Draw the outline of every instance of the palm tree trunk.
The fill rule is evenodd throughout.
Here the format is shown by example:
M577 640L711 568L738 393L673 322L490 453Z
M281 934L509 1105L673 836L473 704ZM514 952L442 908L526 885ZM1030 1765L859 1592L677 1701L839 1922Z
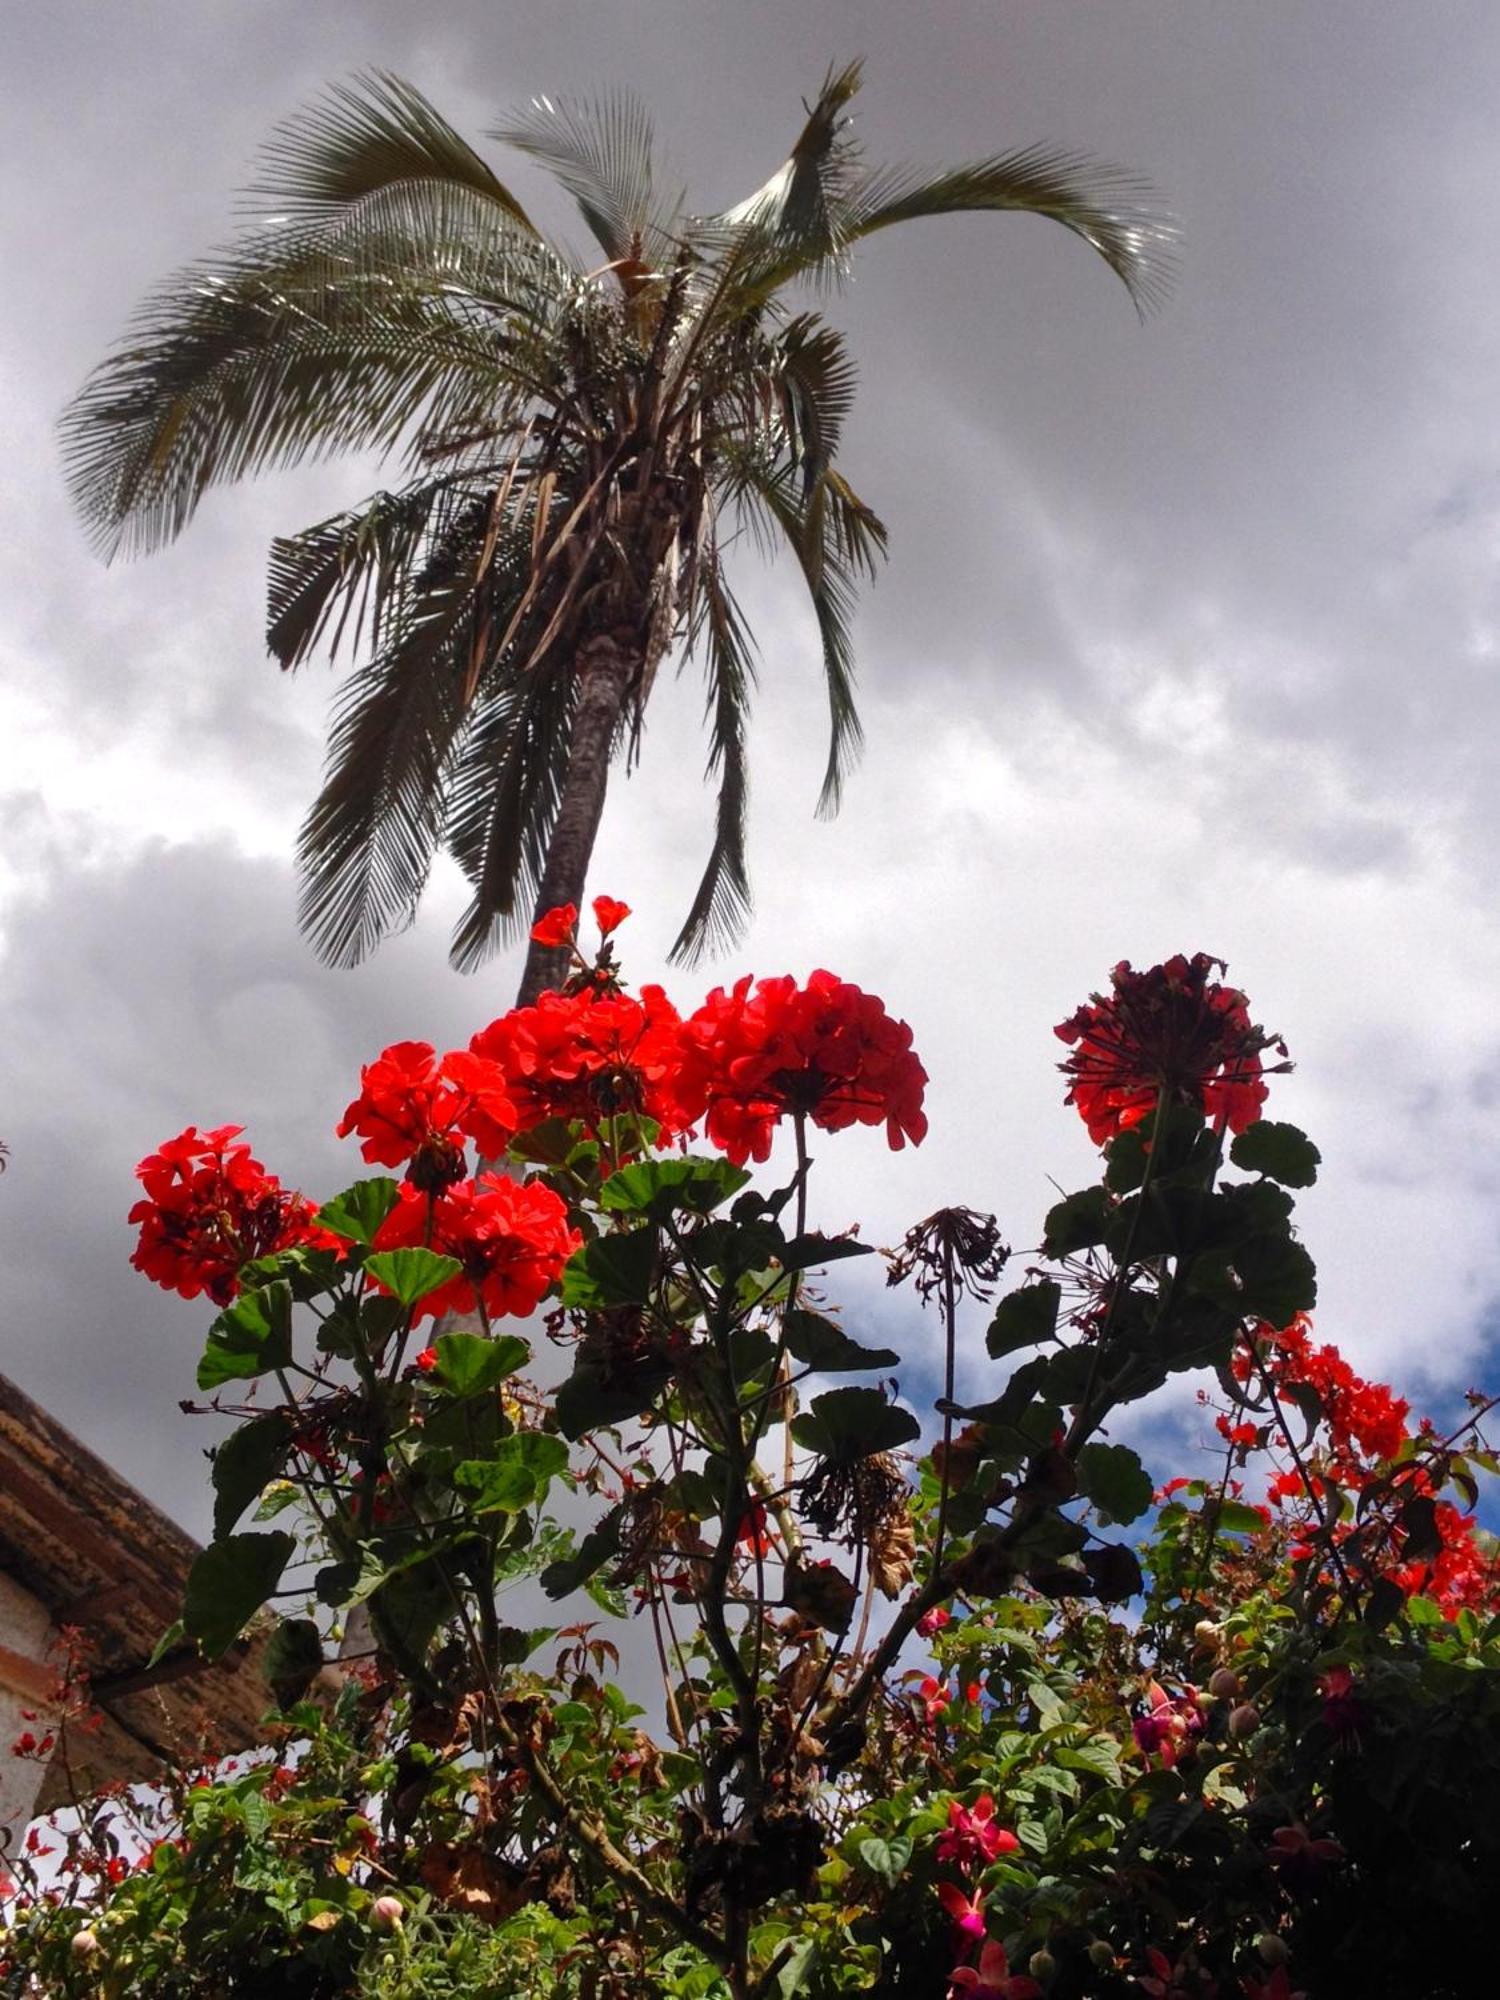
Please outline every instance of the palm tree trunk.
M636 648L607 632L593 635L580 650L576 700L571 725L569 753L558 811L537 896L534 920L558 905L573 904L582 908L588 868L603 811L613 744L627 693L641 665ZM548 948L531 941L516 1001L517 1006L531 1005L543 991L560 986L568 976L570 959L566 949Z

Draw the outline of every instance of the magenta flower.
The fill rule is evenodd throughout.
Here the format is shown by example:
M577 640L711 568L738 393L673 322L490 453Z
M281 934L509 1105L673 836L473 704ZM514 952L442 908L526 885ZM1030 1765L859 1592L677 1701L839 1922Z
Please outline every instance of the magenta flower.
M995 1940L987 1940L982 1949L977 1970L968 1966L957 1967L950 1975L952 1993L969 1995L971 2000L1042 2000L1043 1988L1028 1975L1011 1974L1005 1948Z
M971 1899L956 1885L940 1881L936 1886L938 1898L954 1925L958 1944L961 1949L982 1938L985 1930L982 1893L978 1893Z
M1018 1851L1020 1843L1013 1833L994 1824L995 1802L987 1792L978 1799L972 1809L963 1807L957 1800L950 1802L947 1828L939 1838L936 1850L937 1860L969 1868L989 1865L1001 1855Z

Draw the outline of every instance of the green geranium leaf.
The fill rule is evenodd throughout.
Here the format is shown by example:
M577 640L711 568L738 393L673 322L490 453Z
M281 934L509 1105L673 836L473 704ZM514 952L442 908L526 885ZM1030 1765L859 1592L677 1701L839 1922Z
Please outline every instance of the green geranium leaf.
M530 1345L518 1336L509 1334L493 1339L478 1334L459 1332L438 1335L434 1343L437 1356L436 1379L447 1389L459 1396L471 1395L491 1388L514 1373L530 1359Z
M544 1497L553 1478L567 1467L568 1445L559 1437L541 1432L521 1432L499 1440L490 1458L464 1461L457 1465L452 1476L455 1487L468 1496L476 1513L521 1511Z
M453 1614L456 1588L443 1564L434 1557L425 1557L408 1566L388 1572L368 1597L376 1637L398 1658L422 1658L439 1627Z
M1135 1521L1150 1508L1154 1487L1152 1481L1136 1453L1127 1446L1091 1443L1083 1446L1076 1458L1076 1472L1081 1493L1095 1505L1110 1522L1123 1526Z
M188 1574L183 1616L183 1628L209 1658L221 1657L276 1588L296 1546L293 1535L282 1531L238 1533L216 1541L198 1555Z
M502 1624L496 1634L496 1657L501 1665L521 1665L537 1648L555 1635L557 1628L519 1628Z
M1257 1122L1235 1137L1230 1148L1231 1161L1244 1171L1262 1174L1286 1187L1309 1187L1315 1183L1321 1160L1320 1150L1304 1133L1289 1123L1262 1120Z
M785 1336L787 1349L795 1359L820 1372L827 1373L897 1366L901 1358L896 1351L884 1348L869 1348L852 1339L839 1324L826 1316L803 1309L796 1309L786 1313Z
M682 1210L706 1214L746 1186L750 1174L721 1158L688 1157L634 1162L616 1171L604 1184L599 1193L600 1206L608 1211L661 1213Z
M617 1506L609 1511L584 1537L572 1554L547 1565L541 1572L539 1580L546 1595L553 1600L562 1598L589 1581L606 1564L620 1553L624 1509Z
M794 1440L803 1447L835 1462L847 1463L915 1441L920 1435L920 1423L911 1413L890 1402L877 1388L851 1387L830 1391L814 1399L809 1410L795 1418L791 1427Z
M1190 1281L1194 1289L1220 1304L1234 1309L1241 1317L1259 1317L1274 1327L1286 1327L1299 1312L1311 1310L1317 1299L1316 1268L1304 1246L1288 1236L1256 1236L1236 1248L1229 1259L1202 1259L1193 1269Z
M1050 1338L1055 1334L1061 1301L1061 1286L1051 1279L1022 1287L1000 1301L986 1335L987 1350L996 1359Z
M291 1286L283 1278L244 1293L212 1323L197 1373L197 1383L200 1390L211 1391L230 1381L254 1378L286 1365L291 1359Z
M284 1412L275 1410L241 1425L215 1451L211 1478L215 1490L214 1533L217 1540L228 1535L247 1508L258 1499L265 1487L282 1473L291 1444L292 1428Z
M1102 1243L1106 1234L1113 1207L1108 1191L1102 1187L1093 1187L1068 1196L1049 1211L1045 1220L1042 1247L1046 1255L1053 1258L1065 1257Z
M616 1425L645 1412L672 1377L671 1363L654 1357L634 1365L623 1380L609 1380L597 1367L581 1362L559 1387L554 1398L554 1413L561 1432L572 1441L591 1431Z
M1225 1499L1217 1503L1215 1511L1215 1531L1248 1534L1262 1533L1266 1526L1265 1519L1257 1508L1247 1503L1230 1499Z
M1133 1549L1123 1545L1107 1545L1101 1548L1083 1551L1082 1561L1100 1599L1106 1603L1121 1603L1144 1591L1144 1578L1139 1561Z
M598 1309L623 1304L643 1304L648 1301L657 1266L658 1240L656 1227L649 1225L628 1232L601 1236L577 1250L563 1269L560 1296L564 1306L585 1309Z
M241 1286L247 1290L265 1285L276 1279L286 1279L295 1302L305 1302L332 1289L343 1271L343 1261L336 1251L303 1244L252 1261L241 1267L239 1274Z
M397 1203L399 1193L397 1181L384 1176L360 1180L332 1199L319 1210L315 1219L320 1226L355 1243L368 1246L373 1243L377 1230Z
M779 1261L786 1272L798 1272L833 1262L873 1253L874 1246L843 1237L834 1238L815 1233L808 1233L787 1243L779 1253Z
M407 1247L377 1253L368 1258L364 1268L367 1274L383 1286L408 1311L427 1296L461 1274L463 1267L457 1259L442 1255L424 1247Z
M270 1636L263 1662L263 1672L280 1708L286 1710L300 1700L324 1665L322 1639L316 1623L309 1618L281 1619Z

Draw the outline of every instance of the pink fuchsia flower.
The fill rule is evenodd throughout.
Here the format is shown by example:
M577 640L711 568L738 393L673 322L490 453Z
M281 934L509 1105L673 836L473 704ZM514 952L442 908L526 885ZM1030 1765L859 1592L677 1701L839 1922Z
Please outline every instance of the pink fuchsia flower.
M985 1940L977 1967L961 1966L950 1973L951 1993L969 1995L971 2000L1042 2000L1043 1988L1029 1975L1011 1973L1005 1948L996 1940Z
M1151 1972L1135 1976L1137 1986L1154 2000L1212 2000L1218 1989L1216 1981L1204 1977L1185 1957L1174 1964L1165 1953L1154 1947L1147 1950L1146 1956Z
M1336 1665L1325 1672L1320 1679L1320 1691L1323 1699L1322 1720L1336 1741L1345 1745L1356 1743L1368 1719L1365 1707L1355 1690L1355 1681L1348 1665Z
M930 1725L946 1712L951 1703L951 1692L945 1683L931 1676L924 1676L919 1683L916 1691L917 1697L923 1704L926 1722Z
M1279 1966L1264 1979L1245 1977L1241 1982L1243 1993L1251 2000L1308 2000L1308 1996L1302 1989L1292 1990L1286 1966Z
M957 1885L940 1881L935 1887L938 1898L954 1925L957 1940L961 1949L984 1937L985 1924L982 1893L976 1893L971 1900Z
M1015 1834L994 1824L995 1803L992 1795L984 1794L975 1803L972 1809L963 1807L957 1800L950 1802L947 1828L939 1838L935 1857L941 1862L952 1863L966 1868L988 1866L1001 1855L1019 1851L1020 1844Z
M1196 1689L1188 1686L1174 1699L1155 1680L1147 1683L1147 1712L1133 1720L1132 1733L1137 1746L1148 1758L1154 1754L1160 1756L1163 1768L1171 1769L1194 1738L1203 1732L1204 1720Z
M1325 1869L1343 1860L1345 1852L1337 1841L1329 1837L1312 1837L1303 1823L1294 1822L1274 1830L1268 1856L1272 1865L1279 1869L1284 1886L1294 1895L1305 1892L1314 1886Z

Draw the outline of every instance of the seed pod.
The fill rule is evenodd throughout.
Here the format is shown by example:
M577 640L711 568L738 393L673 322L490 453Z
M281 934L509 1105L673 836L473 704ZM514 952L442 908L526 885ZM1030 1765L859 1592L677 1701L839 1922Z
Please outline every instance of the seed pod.
M1205 1650L1215 1650L1223 1639L1222 1627L1212 1620L1204 1619L1195 1624L1193 1635L1196 1646Z
M1209 1692L1217 1700L1232 1701L1241 1693L1241 1684L1237 1675L1229 1667L1221 1667L1214 1672L1208 1683Z
M85 1963L95 1957L101 1949L101 1943L97 1933L91 1928L85 1927L74 1933L70 1943L70 1950L72 1957Z
M1030 1976L1044 1986L1049 1985L1056 1973L1056 1960L1049 1950L1043 1947L1032 1954L1028 1963Z
M1228 1729L1231 1739L1242 1740L1252 1735L1260 1726L1260 1714L1253 1704L1243 1703L1231 1710L1228 1720Z
M1265 1932L1257 1939L1256 1950L1263 1963L1270 1967L1285 1965L1289 1961L1290 1953L1286 1944L1278 1934L1271 1932Z

